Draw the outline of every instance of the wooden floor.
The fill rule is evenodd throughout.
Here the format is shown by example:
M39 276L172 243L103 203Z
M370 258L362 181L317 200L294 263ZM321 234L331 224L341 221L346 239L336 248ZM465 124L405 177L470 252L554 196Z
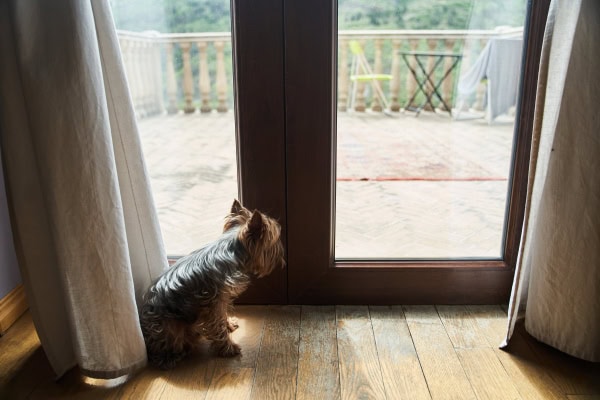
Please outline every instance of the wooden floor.
M241 326L233 335L243 348L243 356L231 359L214 358L205 352L194 356L170 372L147 368L127 380L103 382L82 378L73 370L57 382L53 382L51 370L40 346L29 315L25 314L0 341L0 399L32 398L121 399L418 399L546 399L585 400L600 399L600 365L579 361L535 341L519 326L508 353L498 349L506 324L505 308L500 306L320 306L244 306L235 309Z

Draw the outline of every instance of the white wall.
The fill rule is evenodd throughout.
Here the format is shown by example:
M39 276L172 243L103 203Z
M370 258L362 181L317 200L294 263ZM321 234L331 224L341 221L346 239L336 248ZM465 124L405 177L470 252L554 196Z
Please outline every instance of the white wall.
M1 156L0 157L0 300L18 285L21 281L13 243L13 239L8 212L6 195L4 181L4 177L2 169Z

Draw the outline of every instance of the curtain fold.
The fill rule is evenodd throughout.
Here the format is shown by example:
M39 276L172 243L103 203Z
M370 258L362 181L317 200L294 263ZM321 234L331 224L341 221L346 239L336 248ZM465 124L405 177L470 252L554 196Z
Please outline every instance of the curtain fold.
M49 2L30 0L0 0L0 133L15 244L32 316L48 359L58 376L77 364L86 375L97 378L113 378L132 372L146 364L146 352L138 321L137 304L144 290L166 267L167 263L120 55L115 30L107 1L60 0Z
M552 0L543 43L533 135L524 230L509 309L509 324L506 340L502 346L507 346L518 318L524 314L526 330L537 339L571 355L590 361L600 361L600 242L600 121L596 108L600 101L600 80L596 77L600 67L600 4L593 0Z

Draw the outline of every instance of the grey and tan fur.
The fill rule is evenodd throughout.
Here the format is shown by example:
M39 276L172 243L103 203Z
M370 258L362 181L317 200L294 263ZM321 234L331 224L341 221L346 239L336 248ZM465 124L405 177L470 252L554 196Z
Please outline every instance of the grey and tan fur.
M257 211L251 212L235 200L230 213L225 219L224 232L218 239L202 248L180 259L161 276L146 292L141 310L140 321L150 363L165 369L171 368L197 346L201 338L209 339L212 346L220 356L234 356L240 354L241 349L229 336L239 326L228 317L234 300L248 287L251 275L262 277L268 275L276 267L284 265L284 250L280 238L280 226L275 220Z

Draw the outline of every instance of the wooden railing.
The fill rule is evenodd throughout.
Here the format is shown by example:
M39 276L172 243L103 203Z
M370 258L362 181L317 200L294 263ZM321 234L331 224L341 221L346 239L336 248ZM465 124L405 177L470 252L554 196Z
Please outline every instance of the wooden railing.
M135 109L139 117L163 113L192 113L198 110L203 113L214 111L225 112L233 105L231 65L231 38L229 32L165 34L156 32L138 32L118 31L124 63ZM362 44L367 58L375 73L387 73L392 75L392 79L382 87L390 102L390 111L395 112L402 110L405 102L416 91L416 82L401 58L400 51L460 52L462 56L462 70L469 66L491 37L522 35L522 28L506 28L493 30L387 30L367 31L363 30L341 31L338 36L338 109L343 112L348 110L352 56L349 50L349 41L356 40ZM369 109L375 112L384 111L380 102L364 83L359 83L353 109L360 112ZM453 104L454 90L460 67L442 83L441 95L448 104ZM481 107L485 87L481 86L468 106L475 108ZM433 59L430 59L427 68L432 68Z

